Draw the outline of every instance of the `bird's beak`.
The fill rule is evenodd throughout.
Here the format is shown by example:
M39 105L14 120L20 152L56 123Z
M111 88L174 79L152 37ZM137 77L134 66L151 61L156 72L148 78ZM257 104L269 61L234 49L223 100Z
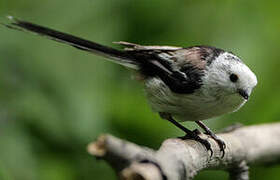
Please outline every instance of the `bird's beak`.
M249 99L249 95L247 91L245 90L239 89L238 92L245 100L248 100Z

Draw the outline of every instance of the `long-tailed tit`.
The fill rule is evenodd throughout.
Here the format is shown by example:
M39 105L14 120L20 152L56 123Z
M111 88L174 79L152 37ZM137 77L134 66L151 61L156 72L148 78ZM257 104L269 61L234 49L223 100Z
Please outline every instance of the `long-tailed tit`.
M125 50L118 50L108 47L68 34L60 32L28 22L19 20L9 16L11 23L3 25L18 30L30 31L56 41L68 44L76 48L106 57L114 62L136 70L138 71L144 84L148 101L154 111L159 113L162 118L169 121L186 133L185 137L192 138L202 143L209 150L213 153L209 142L203 138L199 137L197 133L188 129L181 125L178 121L194 121L210 135L218 144L224 156L225 143L214 134L202 121L211 118L236 111L247 101L253 89L257 84L257 79L254 73L234 54L214 47L206 46L195 46L186 48L169 46L146 46L125 42L116 42L119 44L125 46Z

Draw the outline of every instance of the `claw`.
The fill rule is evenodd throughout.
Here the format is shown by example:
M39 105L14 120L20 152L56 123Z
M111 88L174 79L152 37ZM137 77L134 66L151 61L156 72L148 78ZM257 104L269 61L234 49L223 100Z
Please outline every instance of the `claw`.
M225 145L224 141L214 134L208 133L204 133L210 136L218 145L220 149L220 150L222 153L221 159L222 158L223 158L225 154L226 143Z
M162 112L159 113L159 114L162 118L167 120L173 124L177 127L185 132L187 134L183 137L178 137L182 139L182 140L187 139L191 139L195 140L199 142L205 146L207 150L207 153L209 150L211 154L210 157L211 158L213 154L213 149L212 151L211 145L207 140L203 139L199 136L198 135L202 133L200 131L196 129L197 130L192 131L188 129L173 119L171 114ZM198 124L199 122L201 126L201 122L199 121L196 121Z
M222 153L221 159L222 158L223 158L225 154L225 151L226 145L223 140L216 136L205 124L200 121L196 121L196 122L199 126L205 130L205 134L210 136L219 146L220 150Z
M190 134L186 134L186 135L182 137L178 137L183 140L190 139L192 139L199 142L203 145L204 145L207 151L210 151L210 159L213 155L213 151L211 147L211 145L208 140L203 139L197 135L201 133L199 132L201 131L195 130L191 132L194 132Z
M223 158L225 154L225 151L226 145L223 140L222 140L217 137L216 138L216 139L212 137L217 143L219 146L221 153L222 151L222 156L221 157Z
M210 159L213 155L213 151L211 147L211 143L210 145L209 141L206 140L199 137L200 136L196 136L192 138L195 138L193 139L199 142L205 146L208 152L209 150L210 152Z

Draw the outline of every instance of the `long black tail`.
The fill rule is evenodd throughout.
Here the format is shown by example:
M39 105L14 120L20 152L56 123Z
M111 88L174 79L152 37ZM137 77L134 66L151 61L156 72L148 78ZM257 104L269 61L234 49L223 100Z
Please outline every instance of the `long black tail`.
M53 40L63 43L68 44L76 48L103 56L113 60L113 62L124 65L125 66L137 69L138 65L136 61L135 62L134 57L133 57L124 51L117 50L112 48L101 45L94 42L83 39L69 34L64 33L48 28L28 22L17 19L11 16L8 16L8 18L11 22L8 24L2 24L9 28L24 31L29 31L46 37Z
M25 21L19 20L10 16L7 17L11 22L7 24L0 23L9 28L18 30L23 31L27 31L35 33L56 41L70 45L81 50L87 51L93 53L98 54L102 56L107 57L116 63L132 68L139 70L144 75L147 77L154 77L156 76L162 79L169 87L173 91L179 93L185 93L189 88L189 80L185 78L182 74L175 71L168 65L161 60L152 55L142 54L124 51L117 50L112 48L101 45L69 34L64 33L48 28Z

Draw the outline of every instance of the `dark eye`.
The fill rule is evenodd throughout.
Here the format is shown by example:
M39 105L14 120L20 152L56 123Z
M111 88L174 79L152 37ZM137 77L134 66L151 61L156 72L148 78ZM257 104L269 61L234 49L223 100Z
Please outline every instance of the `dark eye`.
M236 81L237 83L238 78L239 77L235 74L231 74L230 76L230 80L235 83Z

